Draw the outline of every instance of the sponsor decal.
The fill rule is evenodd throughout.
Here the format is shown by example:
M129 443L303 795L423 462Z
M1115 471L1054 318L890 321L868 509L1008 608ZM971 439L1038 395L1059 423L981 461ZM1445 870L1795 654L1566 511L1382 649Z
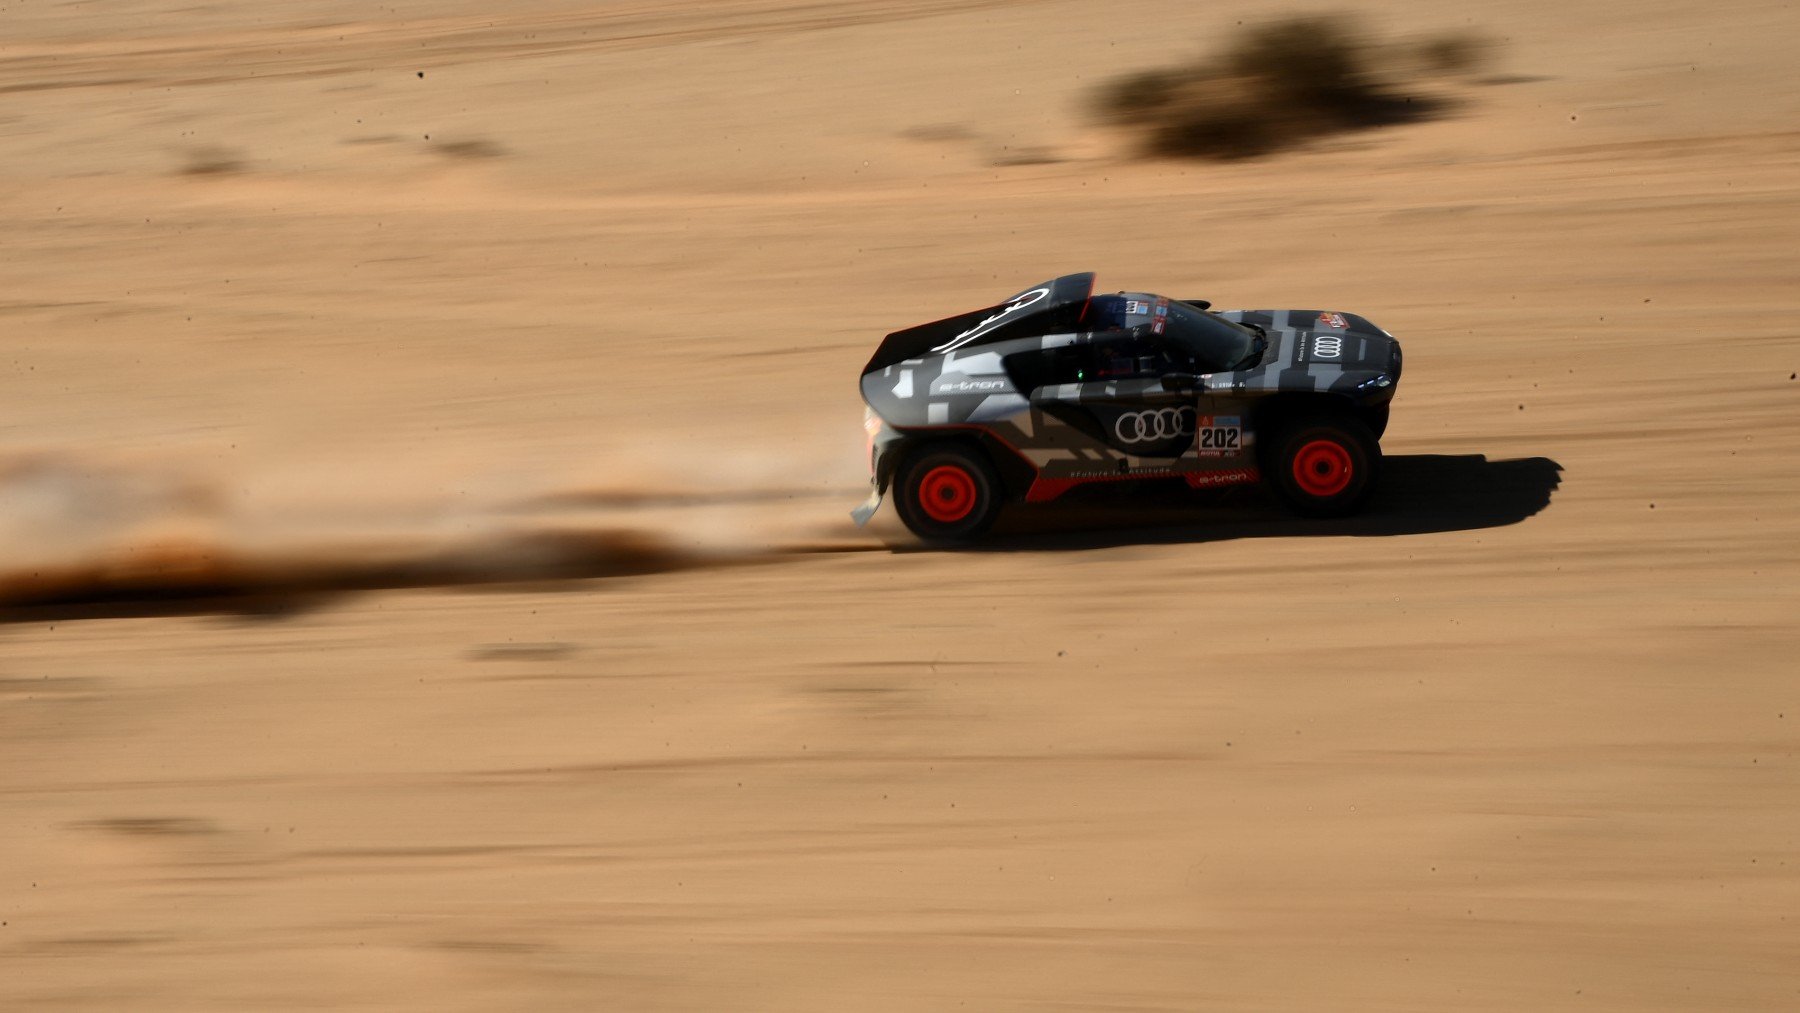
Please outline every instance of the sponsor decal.
M1196 414L1195 409L1183 406L1122 413L1115 421L1113 428L1115 437L1122 443L1131 444L1160 442L1190 435L1194 430Z
M1001 323L1017 316L1023 311L1047 299L1051 288L1043 287L1020 294L997 312L943 344L932 349L933 352L947 352L956 349L993 329Z
M1243 450L1241 416L1206 416L1198 418L1196 428L1196 454L1201 457L1219 457L1238 454Z
M1132 477L1141 478L1172 477L1180 473L1162 464L1148 465L1132 465L1129 461L1119 460L1114 471L1081 470L1051 481L1096 481Z
M956 381L940 381L933 385L932 394L958 394L991 392L1003 389L1008 385L1005 380L964 379Z
M1186 474L1185 478L1190 487L1199 488L1240 484L1257 481L1259 477L1258 471L1250 469L1236 469L1232 470L1207 472L1193 472Z
M1340 313L1326 311L1320 314L1317 319L1317 325L1321 328L1343 329L1347 328L1347 321Z
M1335 335L1315 335L1312 340L1312 357L1316 359L1331 360L1339 360L1342 354L1343 338Z
M1137 300L1127 300L1125 310L1126 315L1148 315L1151 311L1151 307L1148 303Z

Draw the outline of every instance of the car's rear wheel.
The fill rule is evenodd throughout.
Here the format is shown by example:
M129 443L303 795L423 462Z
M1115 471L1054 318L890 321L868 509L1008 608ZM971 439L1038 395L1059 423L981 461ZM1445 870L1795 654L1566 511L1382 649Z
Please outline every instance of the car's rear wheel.
M1367 426L1350 416L1332 416L1302 420L1280 430L1264 451L1263 470L1266 481L1279 498L1295 512L1308 517L1339 517L1358 512L1374 488L1381 460L1379 444Z
M991 464L977 450L956 445L925 447L908 458L900 469L896 489L896 509L905 526L924 541L947 543L966 541L980 536L991 526L1001 507L1002 485Z

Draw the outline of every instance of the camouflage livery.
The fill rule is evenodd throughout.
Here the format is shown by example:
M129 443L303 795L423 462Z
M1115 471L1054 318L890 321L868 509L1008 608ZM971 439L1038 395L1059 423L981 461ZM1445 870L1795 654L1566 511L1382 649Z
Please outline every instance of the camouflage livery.
M1259 480L1258 433L1298 412L1333 412L1355 416L1378 438L1402 368L1399 342L1357 314L1309 310L1212 311L1205 300L1173 300L1145 292L1093 296L1093 274L1077 274L1037 285L989 308L890 334L864 371L860 387L868 409L873 493L854 514L860 524L874 513L900 459L921 443L955 435L980 442L995 459L1013 458L1008 485L1026 501L1047 501L1077 483L1125 478L1169 477L1203 488Z

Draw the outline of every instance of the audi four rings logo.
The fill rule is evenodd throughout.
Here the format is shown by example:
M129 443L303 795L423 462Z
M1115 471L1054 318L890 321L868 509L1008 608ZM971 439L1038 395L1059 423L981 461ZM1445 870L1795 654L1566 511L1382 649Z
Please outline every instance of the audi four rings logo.
M1190 407L1156 409L1125 413L1119 416L1115 423L1115 435L1123 443L1131 444L1162 441L1179 437L1191 436L1195 430L1196 410Z
M1316 336L1314 340L1313 349L1316 357L1324 359L1334 359L1340 357L1342 345L1342 338L1335 336Z

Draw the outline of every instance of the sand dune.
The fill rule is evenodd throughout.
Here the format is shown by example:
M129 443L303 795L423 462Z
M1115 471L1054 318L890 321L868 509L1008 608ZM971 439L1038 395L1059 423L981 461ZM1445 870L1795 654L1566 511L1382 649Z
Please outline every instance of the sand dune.
M1494 67L1441 85L1455 115L1229 166L1136 161L1083 111L1088 88L1149 58L1182 59L1270 7L1243 3L514 3L178 5L134 2L0 10L0 335L0 1007L24 1009L1532 1010L1792 1008L1800 851L1795 612L1800 604L1800 329L1792 254L1800 247L1800 93L1789 65L1800 16L1782 4L1359 4L1367 25L1398 38L1470 25L1500 40ZM847 524L864 478L855 374L878 335L1065 271L1091 269L1105 286L1140 286L1237 306L1318 305L1365 313L1405 340L1409 367L1387 438L1388 480L1368 515L1328 525L1284 519L1253 491L1125 502L1099 494L1011 518L981 551L919 552L885 513L868 532Z

